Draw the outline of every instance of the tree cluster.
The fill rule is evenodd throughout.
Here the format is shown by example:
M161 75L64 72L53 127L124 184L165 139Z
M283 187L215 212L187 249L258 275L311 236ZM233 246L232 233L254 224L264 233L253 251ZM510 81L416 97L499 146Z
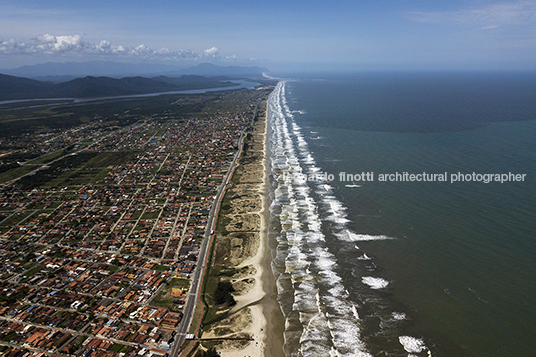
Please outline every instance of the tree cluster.
M230 281L220 281L217 286L215 293L215 296L216 304L221 305L225 303L226 303L230 306L232 306L236 304L236 302L231 293L235 291Z
M206 351L202 350L198 350L196 354L195 353L195 357L218 357L219 355L216 350L215 348L210 348Z

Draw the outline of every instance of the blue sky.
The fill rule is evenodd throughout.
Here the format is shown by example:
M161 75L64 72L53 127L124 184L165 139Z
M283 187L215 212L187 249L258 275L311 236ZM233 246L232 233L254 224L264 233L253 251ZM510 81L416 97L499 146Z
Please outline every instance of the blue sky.
M225 65L257 65L275 69L346 69L361 70L380 69L407 70L492 69L536 69L536 0L493 1L483 0L463 0L437 1L431 0L363 1L303 1L181 0L167 1L109 0L75 1L49 0L45 1L3 0L0 4L0 68L13 68L21 65L48 62L99 60L163 63L186 66L202 62L212 62Z

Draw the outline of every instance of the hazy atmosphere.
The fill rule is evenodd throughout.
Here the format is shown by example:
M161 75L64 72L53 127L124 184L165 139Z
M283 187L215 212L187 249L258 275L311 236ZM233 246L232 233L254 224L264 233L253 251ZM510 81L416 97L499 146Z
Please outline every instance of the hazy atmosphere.
M13 357L433 357L535 356L536 347L536 164L536 0L402 0L282 1L0 0L0 357Z
M193 2L179 1L97 1L81 2L53 0L49 1L5 0L0 3L0 68L14 68L23 65L50 62L109 60L120 62L145 62L184 66L207 62L223 65L263 66L275 71L288 69L413 70L478 70L531 70L535 68L536 46L536 2L531 0L509 1L470 0L436 1L413 0L409 1L275 1L266 2L201 0Z

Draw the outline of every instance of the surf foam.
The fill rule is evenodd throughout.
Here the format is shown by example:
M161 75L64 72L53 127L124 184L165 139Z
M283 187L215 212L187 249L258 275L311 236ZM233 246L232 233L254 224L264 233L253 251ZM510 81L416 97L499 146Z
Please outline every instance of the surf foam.
M387 280L380 278L368 276L364 276L366 277L362 277L362 282L367 285L369 286L373 289L382 289L387 287L389 283Z
M311 196L313 187L300 180L284 179L285 174L319 172L300 127L295 122L285 97L285 83L280 81L269 100L270 143L277 158L271 161L272 171L278 175L275 185L274 210L282 228L280 235L276 238L279 243L276 253L284 267L278 282L278 290L281 294L286 294L285 287L289 286L293 290L291 306L282 306L286 319L285 344L288 348L290 338L299 346L291 353L306 357L331 354L338 356L370 356L365 347L360 334L361 329L359 316L353 303L348 300L349 293L337 271L337 259L325 245L322 221L319 215L319 205ZM331 218L341 224L347 222L344 206L331 195L327 194L323 203L329 205ZM293 327L291 321L299 321L301 325L301 334ZM328 193L332 188L324 183L323 192Z

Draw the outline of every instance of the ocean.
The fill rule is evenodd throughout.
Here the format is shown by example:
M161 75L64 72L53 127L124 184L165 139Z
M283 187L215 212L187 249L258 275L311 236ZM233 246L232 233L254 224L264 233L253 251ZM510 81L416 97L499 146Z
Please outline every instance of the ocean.
M524 73L366 73L338 75L318 75L281 80L269 100L269 153L271 160L271 216L270 241L281 308L285 318L284 349L287 356L533 356L536 349L536 268L536 142L536 75Z

